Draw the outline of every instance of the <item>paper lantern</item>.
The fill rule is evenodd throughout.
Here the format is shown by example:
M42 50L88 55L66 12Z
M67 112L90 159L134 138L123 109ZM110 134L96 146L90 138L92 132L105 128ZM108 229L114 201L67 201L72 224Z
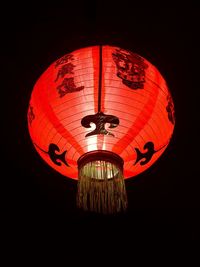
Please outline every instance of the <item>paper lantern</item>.
M28 112L28 124L30 135L36 150L45 161L55 170L69 178L78 179L78 185L77 202L78 206L86 210L98 211L106 213L111 213L125 210L127 206L127 198L125 189L124 180L137 175L149 168L163 153L170 141L173 131L175 122L173 101L165 81L159 71L147 60L135 53L117 47L105 46L93 46L78 50L65 55L53 63L41 76L35 84L31 97Z

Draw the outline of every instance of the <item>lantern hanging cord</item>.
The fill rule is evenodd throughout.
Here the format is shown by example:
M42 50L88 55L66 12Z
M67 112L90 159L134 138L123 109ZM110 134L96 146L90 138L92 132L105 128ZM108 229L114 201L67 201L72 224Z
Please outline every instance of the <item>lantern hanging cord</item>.
M102 83L102 45L100 45L99 48L99 76L98 91L98 113L102 112L101 111L101 99Z

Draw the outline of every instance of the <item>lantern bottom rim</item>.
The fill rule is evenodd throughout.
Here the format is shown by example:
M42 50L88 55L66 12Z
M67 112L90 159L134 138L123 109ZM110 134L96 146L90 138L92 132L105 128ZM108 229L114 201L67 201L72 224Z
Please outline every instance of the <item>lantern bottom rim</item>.
M118 155L115 153L105 150L94 150L96 151L91 151L84 154L77 160L78 168L79 170L85 165L90 162L96 161L100 160L101 161L109 162L115 165L122 171L123 171L124 160Z

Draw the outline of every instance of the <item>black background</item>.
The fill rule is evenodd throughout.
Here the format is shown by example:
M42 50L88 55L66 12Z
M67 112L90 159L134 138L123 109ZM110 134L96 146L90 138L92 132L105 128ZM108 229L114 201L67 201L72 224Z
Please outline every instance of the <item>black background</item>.
M2 104L3 109L2 152L4 174L2 180L8 182L2 190L6 193L3 201L9 228L8 248L20 247L22 251L30 252L34 255L38 247L46 247L47 243L54 247L64 241L66 261L67 263L73 250L77 256L73 256L74 263L79 259L83 260L78 251L84 251L86 259L89 263L90 254L96 255L96 261L110 255L112 260L120 257L126 260L130 258L135 259L135 248L142 253L151 249L156 245L160 252L154 251L155 258L163 251L166 260L172 250L176 253L180 247L187 251L199 238L199 226L198 217L200 200L199 195L200 186L198 165L199 125L198 109L199 101L199 77L198 42L200 9L194 4L168 5L162 3L156 5L143 3L139 4L135 1L115 1L49 2L29 1L25 3L8 3L2 11L2 42L5 46L1 57L6 60L2 68L5 72L5 86L1 89L3 93ZM129 49L145 57L159 69L168 83L175 104L176 120L174 135L168 148L158 161L147 171L137 177L126 182L129 205L127 214L115 216L101 216L82 213L76 209L75 197L77 185L75 181L65 178L46 165L34 149L28 133L26 120L28 104L34 83L50 64L63 55L79 48L98 44L109 44ZM34 244L34 250L29 247ZM53 239L57 240L54 244Z

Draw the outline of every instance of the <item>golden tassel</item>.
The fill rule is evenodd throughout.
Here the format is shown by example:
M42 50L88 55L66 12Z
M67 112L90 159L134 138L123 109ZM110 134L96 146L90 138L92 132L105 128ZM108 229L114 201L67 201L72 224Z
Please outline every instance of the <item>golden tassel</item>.
M79 170L79 176L77 198L77 206L82 209L86 211L91 211L106 214L111 214L123 211L125 211L127 207L127 198L124 180L123 174L121 169L114 164L103 160L94 160L83 165Z

